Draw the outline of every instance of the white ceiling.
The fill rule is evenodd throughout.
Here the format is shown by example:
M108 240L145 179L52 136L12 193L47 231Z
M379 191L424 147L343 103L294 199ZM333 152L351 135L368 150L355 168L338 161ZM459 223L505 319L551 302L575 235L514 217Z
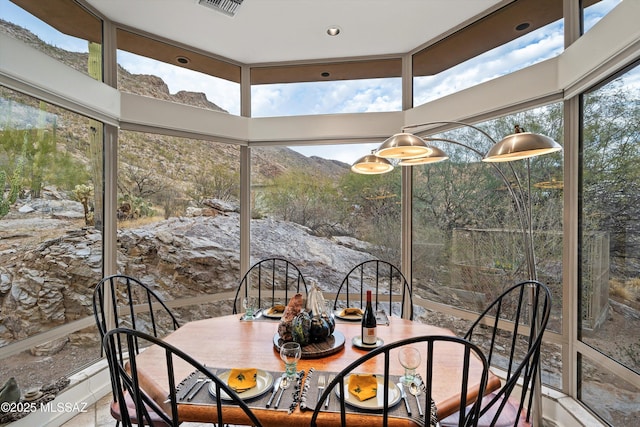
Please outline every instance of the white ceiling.
M245 64L256 64L398 54L406 53L488 11L506 0L244 0L233 17L199 4L197 0L86 0L89 4L113 21ZM342 32L336 37L327 36L326 30L332 26L339 26Z

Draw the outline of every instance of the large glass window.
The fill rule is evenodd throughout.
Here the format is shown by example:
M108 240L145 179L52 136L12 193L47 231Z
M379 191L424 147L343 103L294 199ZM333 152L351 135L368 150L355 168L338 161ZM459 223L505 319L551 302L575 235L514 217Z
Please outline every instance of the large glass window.
M203 70L209 70L217 65L216 61L206 56L138 35L119 30L117 58L118 65L118 89L122 91L154 98L237 115L240 111L240 85L233 81L206 74Z
M640 225L637 208L640 203L640 171L637 164L640 159L639 135L637 125L640 114L640 67L636 66L610 82L583 96L583 111L582 172L581 250L580 302L581 340L635 372L640 374L640 359L638 355L640 348L640 303L640 278L638 274L637 261L640 256Z
M485 52L439 73L431 75L419 76L414 77L414 105L420 105L481 83L516 71L558 55L564 50L564 18L547 25ZM592 28L599 20L613 9L622 0L604 0L592 2L583 11L583 21L584 33ZM523 19L522 28L525 32L528 24Z
M346 274L361 261L377 258L400 266L400 169L384 175L368 176L352 173L348 164L320 158L303 157L288 148L280 147L252 148L252 189L251 258L253 262L263 258L278 256L286 258L298 265L304 275L320 286L325 291L335 292ZM351 149L355 152L369 151L355 144Z
M414 105L417 106L484 82L516 71L558 55L562 52L564 44L564 19L557 21L523 35L513 40L436 74L431 75L414 77Z
M585 34L589 30L608 13L618 5L622 0L601 0L595 2L583 10L583 25Z
M72 19L59 19L52 17L45 22L36 17L48 13L46 3L34 2L28 5L29 10L25 10L8 0L0 0L0 30L9 35L75 69L89 75L97 80L102 81L102 21L79 6L75 6Z
M552 293L552 313L547 330L561 333L562 317L562 229L563 178L562 153L536 157L530 160L530 192L526 160L504 163L485 163L480 160L493 143L514 132L515 124L522 130L545 134L562 144L562 105L555 104L504 117L477 125L492 137L488 137L475 129L464 127L431 136L435 139L429 142L448 154L449 159L443 162L413 166L413 269L414 298L421 306L420 299L449 305L456 309L479 313L507 287L529 278L519 211L515 209L516 197L527 206L531 201L534 249L538 279L549 287ZM459 321L429 312L423 312L425 322L439 323L456 331L466 329ZM555 372L548 372L543 379L552 380L557 386L560 376L560 366L554 366ZM560 360L560 354L555 347L547 346L553 356L542 360ZM455 142L437 141L438 137Z
M341 81L252 85L252 117L268 117L327 114L398 111L402 109L401 78L386 78L384 79L368 79ZM326 159L336 160L351 164L365 153L369 153L380 144L380 143L363 145L337 145L295 146L289 147L308 157L314 156Z
M92 286L100 279L102 272L102 124L98 122L6 88L0 87L0 202L0 347L4 356L0 363L0 378L15 377L21 390L38 389L74 372L100 356L100 344L93 320L91 302ZM61 336L56 331L57 326L78 324L78 330ZM25 339L32 339L28 351L16 350Z
M342 113L371 112L398 111L402 109L401 78L385 78L383 79L369 79L342 81L254 85L252 89L252 117L258 117L325 114Z
M640 415L640 388L622 378L607 372L605 368L586 356L580 356L580 400L612 426L635 426Z
M185 299L187 306L180 302L172 301L180 324L192 320L221 315L231 314L231 301L221 293L233 291L239 280L239 148L235 146L204 140L189 139L158 134L121 131L118 142L118 206L117 211L119 272L134 276L150 286L166 300Z

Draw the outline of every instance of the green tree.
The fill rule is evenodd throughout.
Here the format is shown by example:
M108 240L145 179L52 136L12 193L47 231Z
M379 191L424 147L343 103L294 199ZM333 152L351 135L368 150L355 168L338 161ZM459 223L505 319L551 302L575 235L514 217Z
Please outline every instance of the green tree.
M265 209L273 215L282 220L295 222L309 228L319 234L332 234L340 225L344 210L341 205L339 195L336 189L335 182L331 178L314 175L302 170L290 170L272 179L270 183L264 189L263 202Z
M612 271L624 277L634 277L638 274L634 264L627 261L640 258L640 224L638 220L640 201L640 169L638 165L640 158L640 133L637 124L640 119L640 91L625 86L619 80L584 96L583 171L583 225L586 231L608 231L610 235L610 255L612 259L620 261L612 263Z
M78 129L88 120L84 117L72 114L65 110L11 90L0 88L1 96L3 100L2 130L0 132L0 165L10 176L19 158L23 159L24 180L21 184L21 192L30 192L31 197L38 197L43 186L51 184L59 185L55 178L61 174L70 177L75 173L64 169L69 165L77 172L84 168L85 153L76 149L86 144ZM65 190L71 190L85 178L86 174L73 178L72 184L63 184Z
M44 178L48 168L52 166L52 158L56 151L56 134L57 124L55 120L53 126L48 129L47 122L47 105L44 101L40 101L40 105L36 129L32 135L34 137L28 142L34 146L28 148L31 153L32 164L31 173L31 190L33 197L40 198L40 193L43 186Z
M0 170L0 191L2 191L0 199L0 218L4 217L9 211L12 204L16 202L20 188L20 183L22 176L22 162L19 162L17 166L13 171L13 175L9 183L9 189L8 194L6 194L7 176L5 170Z
M54 163L47 169L44 175L44 179L46 183L52 184L61 189L68 190L72 190L78 185L87 185L82 183L86 183L90 182L91 176L86 167L81 163L74 159L70 153L64 152L57 152L54 157ZM94 205L94 200L91 205Z
M481 162L483 156L495 142L514 132L515 124L528 131L547 135L558 141L562 141L562 107L560 103L492 120L479 125L491 138L470 127L464 127L433 136L460 142L470 148L447 142L432 142L449 155L448 161L414 167L414 223L414 242L427 253L427 245L440 245L441 249L437 255L430 253L430 264L414 263L416 276L436 278L436 282L447 283L452 280L448 276L452 263L466 261L462 255L468 250L471 242L452 241L455 236L463 236L462 231L468 230L467 235L473 237L476 252L483 252L483 257L470 259L474 266L506 270L514 277L526 277L526 266L522 251L513 250L522 246L522 227L511 191L524 191L522 201L526 207L531 200L536 252L539 270L549 269L561 260L562 200L562 153L531 158L531 194L528 190L528 173L526 161L492 164ZM503 172L504 180L496 168ZM560 183L554 185L554 179Z
M120 178L118 181L118 188L120 193L139 198L145 199L163 191L165 186L156 171L124 163L120 163Z
M237 200L239 196L239 185L240 181L239 172L231 169L226 165L222 163L211 166L201 173L193 177L192 182L192 188L187 191L187 195L199 206L202 206L203 201L210 198L224 200L224 201Z
M341 179L340 186L341 197L347 205L349 215L345 217L345 227L353 235L359 239L371 243L375 248L371 250L375 256L398 265L400 260L400 249L401 185L401 179L400 168L396 168L394 171L380 175L363 175L352 173L347 174Z

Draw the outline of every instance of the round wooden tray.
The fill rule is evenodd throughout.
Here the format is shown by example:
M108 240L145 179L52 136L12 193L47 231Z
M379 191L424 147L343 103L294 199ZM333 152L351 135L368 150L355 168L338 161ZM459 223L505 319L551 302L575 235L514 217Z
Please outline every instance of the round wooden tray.
M333 335L322 342L312 343L302 346L302 358L307 359L324 357L338 352L345 346L345 337L340 331L334 331ZM276 331L273 339L274 347L279 351L284 342Z

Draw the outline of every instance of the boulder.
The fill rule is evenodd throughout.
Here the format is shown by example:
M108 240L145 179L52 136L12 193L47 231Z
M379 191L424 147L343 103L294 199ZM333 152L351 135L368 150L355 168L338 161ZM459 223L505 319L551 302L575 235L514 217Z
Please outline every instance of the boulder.
M30 353L34 356L50 356L55 354L62 350L62 349L66 344L69 340L69 339L65 337L42 344L31 348Z

